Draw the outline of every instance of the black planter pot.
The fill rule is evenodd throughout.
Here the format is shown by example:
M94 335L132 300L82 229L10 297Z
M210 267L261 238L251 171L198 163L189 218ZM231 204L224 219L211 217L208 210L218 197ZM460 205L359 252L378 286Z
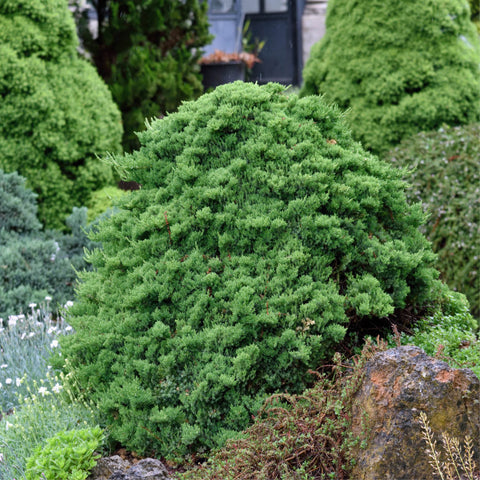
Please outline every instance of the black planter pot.
M244 81L245 77L245 66L244 62L239 61L237 62L202 64L201 67L201 73L203 77L203 81L202 81L205 91L209 88L214 88L220 85L233 82L237 80L241 80Z

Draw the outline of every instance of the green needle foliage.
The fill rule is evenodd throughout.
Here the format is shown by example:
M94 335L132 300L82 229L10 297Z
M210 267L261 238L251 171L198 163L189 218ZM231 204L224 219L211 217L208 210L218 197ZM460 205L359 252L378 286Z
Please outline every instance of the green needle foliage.
M17 171L27 179L29 187L38 195L40 222L48 228L66 229L65 220L74 207L88 204L90 193L113 181L111 169L95 157L109 151L119 152L122 130L120 114L107 87L90 64L78 57L76 49L78 44L73 19L66 0L3 0L0 4L0 125L0 167L7 172Z
M403 142L386 156L395 165L401 168L410 168L405 178L412 186L407 191L407 198L412 202L422 202L429 218L422 230L433 244L433 249L438 255L438 268L449 287L465 294L469 300L472 313L480 319L480 198L479 194L480 176L480 123L459 127L450 128L445 127L436 132L422 133Z
M328 7L326 36L313 47L304 72L305 83L300 95L325 94L327 100L337 103L342 109L349 109L348 120L354 135L367 148L377 153L383 153L399 143L401 139L422 131L435 130L443 124L462 125L480 120L480 43L478 33L470 19L470 11L467 0L397 0L330 0Z
M112 439L140 453L154 449L160 455L169 457L218 446L247 426L269 393L302 391L311 380L307 370L318 365L344 336L349 323L362 318L374 326L379 319L408 306L420 308L435 300L441 286L431 265L435 257L418 227L425 221L420 205L408 206L400 172L366 152L353 140L339 110L314 97L287 96L279 84L259 85L239 82L223 86L193 102L184 103L178 112L152 123L140 137L142 149L114 160L127 177L143 186L118 200L119 211L100 224L95 240L103 242L104 250L95 250L88 256L96 270L84 274L69 320L77 333L62 340L63 353L70 361L81 383L107 416Z

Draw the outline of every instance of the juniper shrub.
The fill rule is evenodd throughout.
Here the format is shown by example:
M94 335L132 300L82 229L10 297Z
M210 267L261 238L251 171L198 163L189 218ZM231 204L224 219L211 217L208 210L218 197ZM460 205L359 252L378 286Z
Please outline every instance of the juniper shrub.
M353 140L340 111L317 97L286 96L280 84L259 85L238 82L222 86L192 102L185 102L178 112L153 122L139 137L143 147L132 154L111 158L127 179L139 183L142 187L117 199L117 212L100 224L94 238L104 245L87 255L95 270L81 274L82 282L68 319L77 333L62 340L63 355L69 359L81 384L107 417L111 438L130 449L170 457L206 450L221 445L248 425L270 393L300 392L313 381L307 370L318 366L344 337L349 324L360 317L373 324L407 305L417 309L436 301L441 286L432 265L435 256L419 228L425 218L420 205L407 205L401 172L368 153Z

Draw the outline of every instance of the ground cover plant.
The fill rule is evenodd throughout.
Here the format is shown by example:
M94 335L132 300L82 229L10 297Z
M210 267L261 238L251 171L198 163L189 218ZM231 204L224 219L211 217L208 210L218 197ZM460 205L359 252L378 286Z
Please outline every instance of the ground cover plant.
M103 243L103 249L88 254L95 271L85 272L68 319L77 333L62 339L62 350L83 388L107 417L112 440L140 453L153 452L166 458L215 447L247 426L269 394L277 392L301 392L312 380L307 371L329 356L348 328L363 320L374 326L379 320L406 307L420 310L436 301L442 288L432 264L435 256L418 228L424 220L420 205L407 205L401 173L368 153L353 141L339 110L314 97L287 96L278 84L262 86L240 82L220 87L195 102L187 102L175 113L154 122L140 137L143 147L135 153L112 159L128 180L136 181L143 187L118 199L118 212L100 224L94 239Z
M131 0L127 2L120 0L89 0L85 2L74 1L79 33L82 43L102 77L109 86L115 101L120 106L124 127L123 145L126 151L131 151L139 146L135 132L145 130L145 118L159 117L167 112L175 111L182 101L198 97L203 91L198 61L202 55L201 48L213 39L208 31L207 2L196 0ZM98 30L93 33L90 27L91 16L89 9L93 10L98 20Z
M348 120L354 135L366 148L383 154L402 140L420 131L436 130L444 124L461 125L480 121L480 77L477 70L480 60L480 39L471 19L467 0L408 0L400 2L393 0L380 1L332 0L328 4L326 35L313 47L304 71L304 82L301 95L322 94L329 101L337 103L342 109L349 109Z
M108 89L92 66L85 60L78 58L75 26L66 0L5 0L0 3L0 96L0 167L7 172L17 171L27 179L29 187L38 195L40 223L49 228L66 229L65 220L75 206L87 205L92 192L113 181L111 168L95 157L109 151L119 152L122 132L121 117Z
M410 332L403 332L399 334L394 342L394 336L389 337L391 347L397 342L406 345L413 344L423 349L428 355L440 357L454 368L470 368L480 379L480 340L478 336L479 324L471 314L465 296L456 292L449 292L441 310L436 311L433 315L428 315L418 321Z
M406 193L410 202L421 202L429 216L428 220L421 228L433 245L433 249L438 255L437 264L443 279L451 288L465 294L469 300L472 314L480 319L480 198L479 194L480 176L480 123L452 128L445 126L435 132L421 133L404 141L385 157L399 168L409 168L405 178L411 186Z

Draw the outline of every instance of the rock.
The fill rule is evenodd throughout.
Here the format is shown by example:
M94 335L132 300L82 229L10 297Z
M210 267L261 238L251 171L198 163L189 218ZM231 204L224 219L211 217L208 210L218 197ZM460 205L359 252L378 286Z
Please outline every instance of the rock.
M129 462L125 460L118 455L114 455L114 456L102 458L99 459L96 466L92 470L87 480L108 480L112 474L119 471L122 472L126 470L131 466Z
M166 467L158 460L150 458L143 459L139 461L134 465L123 459L117 455L113 455L115 456L102 458L98 461L87 480L170 480Z
M471 370L450 368L446 363L428 357L419 347L405 346L378 353L366 365L364 382L356 395L353 413L353 434L366 441L366 448L355 450L357 464L350 478L357 480L433 480L434 473L430 465L419 419L420 411L425 412L433 432L437 434L444 432L462 442L467 434L472 438L477 462L480 456L480 381ZM438 446L442 442L437 436Z
M158 460L150 458L142 459L135 465L124 472L117 472L112 475L109 480L170 480L166 467Z

